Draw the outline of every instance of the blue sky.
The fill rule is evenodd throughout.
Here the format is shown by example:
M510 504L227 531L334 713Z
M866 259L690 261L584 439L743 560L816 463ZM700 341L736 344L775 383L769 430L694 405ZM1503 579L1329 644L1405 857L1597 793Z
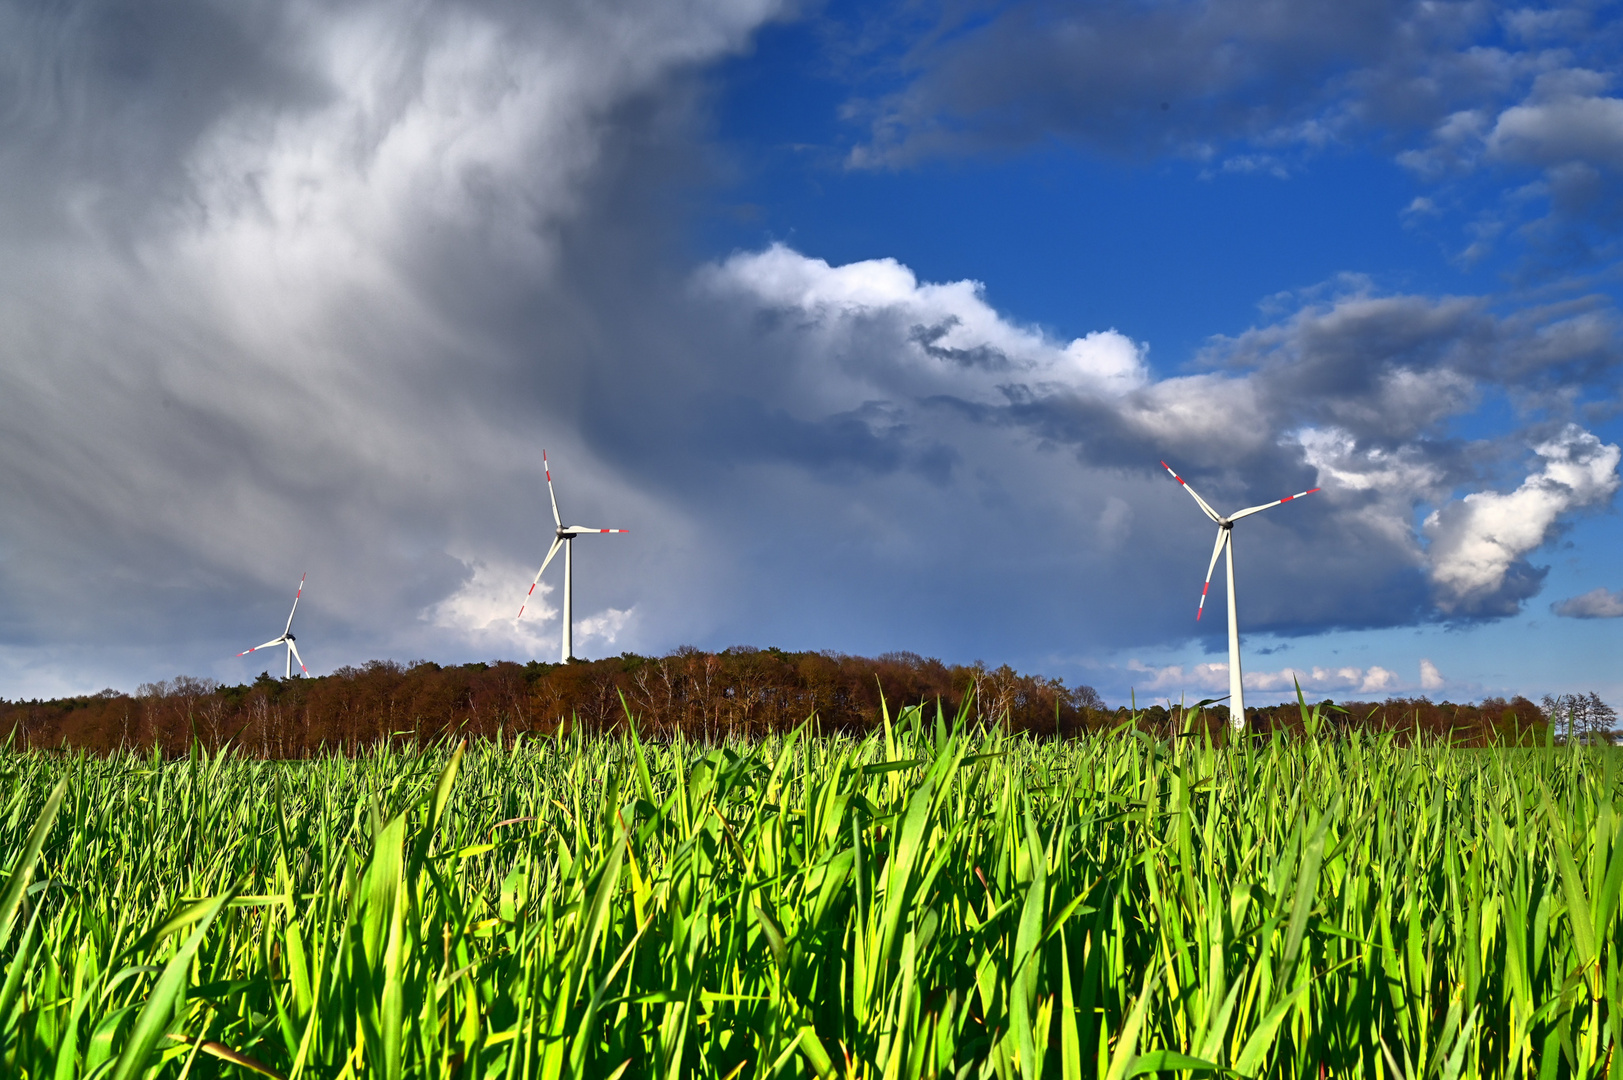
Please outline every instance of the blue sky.
M131 686L182 672L239 682L264 667L232 655L278 628L299 573L309 572L299 647L316 672L371 658L552 658L560 629L555 568L521 624L512 619L549 539L540 451L550 452L566 518L633 530L577 546L577 653L751 644L1003 663L1098 686L1110 700L1207 696L1226 687L1222 597L1194 622L1210 527L1156 463L1164 457L1222 509L1318 485L1324 493L1250 520L1236 533L1248 683L1261 701L1304 687L1337 698L1599 691L1617 698L1623 579L1616 571L1623 143L1619 4L1204 3L784 5L758 0L690 5L190 3L161 11L107 4L0 4L0 459L0 695L13 698Z

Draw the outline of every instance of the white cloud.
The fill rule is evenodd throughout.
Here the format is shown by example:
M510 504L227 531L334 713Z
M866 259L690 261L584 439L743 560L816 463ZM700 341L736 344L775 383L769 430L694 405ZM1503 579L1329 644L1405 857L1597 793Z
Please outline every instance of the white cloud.
M1414 444L1394 446L1362 445L1353 434L1341 428L1302 428L1289 437L1300 446L1305 461L1314 468L1321 486L1342 493L1358 493L1365 498L1359 505L1346 511L1370 535L1380 537L1404 562L1419 566L1424 556L1411 522L1415 503L1439 500L1448 493L1448 471L1444 464L1428 456L1422 447Z
M1422 690L1431 691L1442 689L1445 684L1445 679L1437 667L1430 659L1422 658L1420 662L1420 685Z
M433 625L461 636L467 645L500 650L516 649L528 657L542 656L559 648L556 621L560 610L545 600L555 587L543 580L528 597L523 584L528 573L521 565L495 560L465 558L463 562L469 576L456 592L424 610L421 617ZM517 616L522 605L522 619Z
M1521 163L1548 166L1574 161L1584 161L1623 170L1623 100L1599 94L1611 81L1611 76L1588 70L1564 70L1541 75L1527 101L1502 111L1484 140L1488 153L1500 159Z
M699 274L701 286L714 294L741 296L763 309L791 312L796 338L816 345L823 364L804 375L807 391L824 397L841 391L848 408L872 396L949 394L980 402L1001 404L1008 399L1007 388L1024 387L1039 392L1073 391L1120 396L1147 383L1144 348L1114 330L1095 331L1067 342L1055 341L1039 329L1017 325L987 304L979 282L920 283L911 270L891 258L834 266L776 243L761 252L739 253Z
M1543 464L1512 493L1477 492L1430 513L1423 526L1430 543L1427 553L1428 570L1442 612L1469 614L1512 609L1536 589L1536 577L1528 588L1524 557L1543 545L1566 514L1608 501L1620 486L1617 468L1623 451L1572 424L1559 435L1533 448Z
M610 645L614 644L619 634L635 616L635 606L624 610L611 608L580 620L576 628L578 635L583 639L596 639Z
M1359 688L1360 692L1367 693L1385 692L1396 689L1398 680L1394 672L1376 665L1372 665L1365 670L1363 680Z
M1243 679L1246 690L1269 694L1293 693L1299 684L1304 694L1315 695L1332 692L1349 693L1392 693L1402 688L1394 672L1377 664L1364 668L1352 666L1299 668L1287 667L1274 671L1245 670ZM1129 661L1124 677L1140 691L1194 694L1226 693L1228 689L1228 663L1212 662L1193 665L1148 666L1138 661Z
M1552 604L1551 609L1557 616L1586 619L1623 617L1623 590L1613 591L1600 586L1593 590Z

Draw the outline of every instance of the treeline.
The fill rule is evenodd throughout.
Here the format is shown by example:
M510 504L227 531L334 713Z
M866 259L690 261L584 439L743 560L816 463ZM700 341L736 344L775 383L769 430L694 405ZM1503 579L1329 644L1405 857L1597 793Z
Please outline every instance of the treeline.
M1542 744L1551 726L1545 710L1522 695L1508 699L1493 697L1474 704L1435 703L1427 698L1391 698L1381 702L1308 702L1309 719L1305 721L1300 703L1258 707L1246 706L1252 732L1306 734L1310 722L1315 722L1317 737L1343 737L1353 731L1394 734L1401 742L1445 740L1467 746ZM1229 731L1229 709L1219 706L1185 712L1156 705L1138 712L1138 726L1168 737L1206 728L1219 740ZM1128 720L1129 710L1119 709L1112 714L1116 723ZM1558 720L1556 735L1564 735L1563 726Z
M323 677L280 680L264 675L250 685L226 686L188 676L141 686L133 697L108 690L93 697L0 705L0 738L10 731L21 744L39 747L69 746L103 753L127 746L182 755L195 738L212 749L230 743L246 752L270 758L306 757L326 749L354 750L384 739L428 741L450 736L509 737L518 732L550 735L579 726L592 733L624 725L628 708L645 738L664 738L678 731L701 740L788 730L812 716L824 732L866 732L880 722L882 700L892 708L937 700L953 716L967 700L975 718L993 719L1018 731L1072 736L1097 726L1105 705L1094 689L1001 668L949 665L909 653L889 653L877 658L738 647L714 654L687 648L657 659L627 653L617 658L564 664L498 662L443 666L430 662L374 661Z
M129 748L183 755L194 739L213 750L226 745L266 758L302 758L328 750L354 751L386 739L423 742L464 735L481 737L611 731L624 724L628 708L644 738L666 738L677 732L708 740L789 730L812 716L820 731L862 733L879 725L882 700L894 712L905 705L940 702L950 716L966 706L973 721L1046 737L1068 737L1130 724L1170 738L1205 729L1219 742L1228 736L1228 710L1220 706L1186 713L1176 708L1108 709L1094 688L982 665L950 665L910 653L889 653L876 658L738 647L714 654L686 648L661 658L635 655L562 664L497 662L444 666L429 662L374 661L323 677L280 680L263 675L250 685L228 686L188 676L140 686L133 696L109 690L90 697L0 704L0 734L28 747L72 747L100 753ZM1397 698L1379 703L1320 703L1320 737L1334 737L1357 729L1477 745L1542 742L1549 722L1541 707L1521 697L1463 705ZM1250 709L1252 730L1302 732L1302 711L1295 704Z

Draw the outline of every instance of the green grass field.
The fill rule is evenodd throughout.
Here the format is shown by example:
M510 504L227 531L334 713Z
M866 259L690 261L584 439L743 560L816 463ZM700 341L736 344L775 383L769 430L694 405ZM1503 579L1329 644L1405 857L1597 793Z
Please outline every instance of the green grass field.
M294 1077L863 1076L1123 1077L1173 1071L1246 1076L1588 1076L1619 1070L1619 771L1613 752L1561 747L1513 750L1408 749L1380 739L1270 741L1232 749L1126 731L1067 743L957 732L951 723L911 711L867 741L802 735L719 747L577 738L271 763L228 754L171 761L10 753L0 757L5 776L0 904L0 1072L9 1077L266 1076Z

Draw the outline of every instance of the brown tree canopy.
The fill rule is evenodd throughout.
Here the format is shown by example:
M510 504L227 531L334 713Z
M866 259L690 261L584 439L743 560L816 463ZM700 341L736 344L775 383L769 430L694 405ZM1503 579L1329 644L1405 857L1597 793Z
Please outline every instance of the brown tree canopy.
M1390 698L1382 702L1305 702L1310 718L1305 722L1301 703L1246 707L1252 732L1307 734L1310 723L1316 723L1315 736L1339 738L1353 731L1393 734L1402 743L1416 740L1447 741L1469 746L1531 744L1542 742L1549 725L1544 711L1526 697L1488 698L1477 704L1434 703L1427 698ZM1230 723L1227 707L1217 706L1197 711L1153 706L1138 712L1138 727L1168 735L1207 729L1217 738L1225 737ZM1114 723L1127 723L1129 710L1120 709L1111 715Z
M110 691L91 697L0 705L0 728L31 746L69 746L103 753L123 746L183 754L193 737L210 747L231 743L248 752L269 757L302 757L328 749L354 749L388 738L426 741L452 735L551 734L578 724L588 731L612 730L625 722L628 709L645 737L662 738L679 730L694 738L712 738L789 730L812 717L822 731L867 731L880 722L881 701L891 708L938 701L953 716L967 699L975 716L991 717L1014 730L1067 735L1084 731L1102 711L1103 703L1094 688L982 666L951 666L909 653L888 653L876 659L831 654L736 647L717 654L686 648L657 659L628 654L616 658L563 664L495 662L443 667L431 662L374 661L323 677L279 680L263 675L251 685L227 687L188 677L141 686L133 697Z
M227 687L189 676L141 686L133 696L109 690L91 697L0 704L0 728L23 746L80 748L102 754L122 747L182 755L194 739L213 749L227 744L264 757L304 757L326 750L356 750L384 739L422 741L464 735L554 734L578 726L589 732L615 730L632 714L643 737L663 739L679 731L700 740L790 730L809 718L824 732L866 732L880 723L882 701L892 709L939 702L950 717L965 706L974 721L1047 737L1113 729L1134 720L1127 709L1109 711L1095 689L997 667L951 665L900 651L875 658L737 647L716 654L685 648L663 657L624 656L567 664L495 662L443 667L431 662L374 661L323 677L279 680L263 675L252 684ZM1333 737L1355 728L1480 745L1541 739L1546 723L1539 707L1521 697L1466 706L1402 698L1376 703L1322 703L1320 735ZM1218 740L1228 735L1227 709L1219 707L1188 713L1155 705L1136 714L1138 726L1168 737L1206 728ZM1301 710L1295 704L1251 709L1253 730L1302 732Z

